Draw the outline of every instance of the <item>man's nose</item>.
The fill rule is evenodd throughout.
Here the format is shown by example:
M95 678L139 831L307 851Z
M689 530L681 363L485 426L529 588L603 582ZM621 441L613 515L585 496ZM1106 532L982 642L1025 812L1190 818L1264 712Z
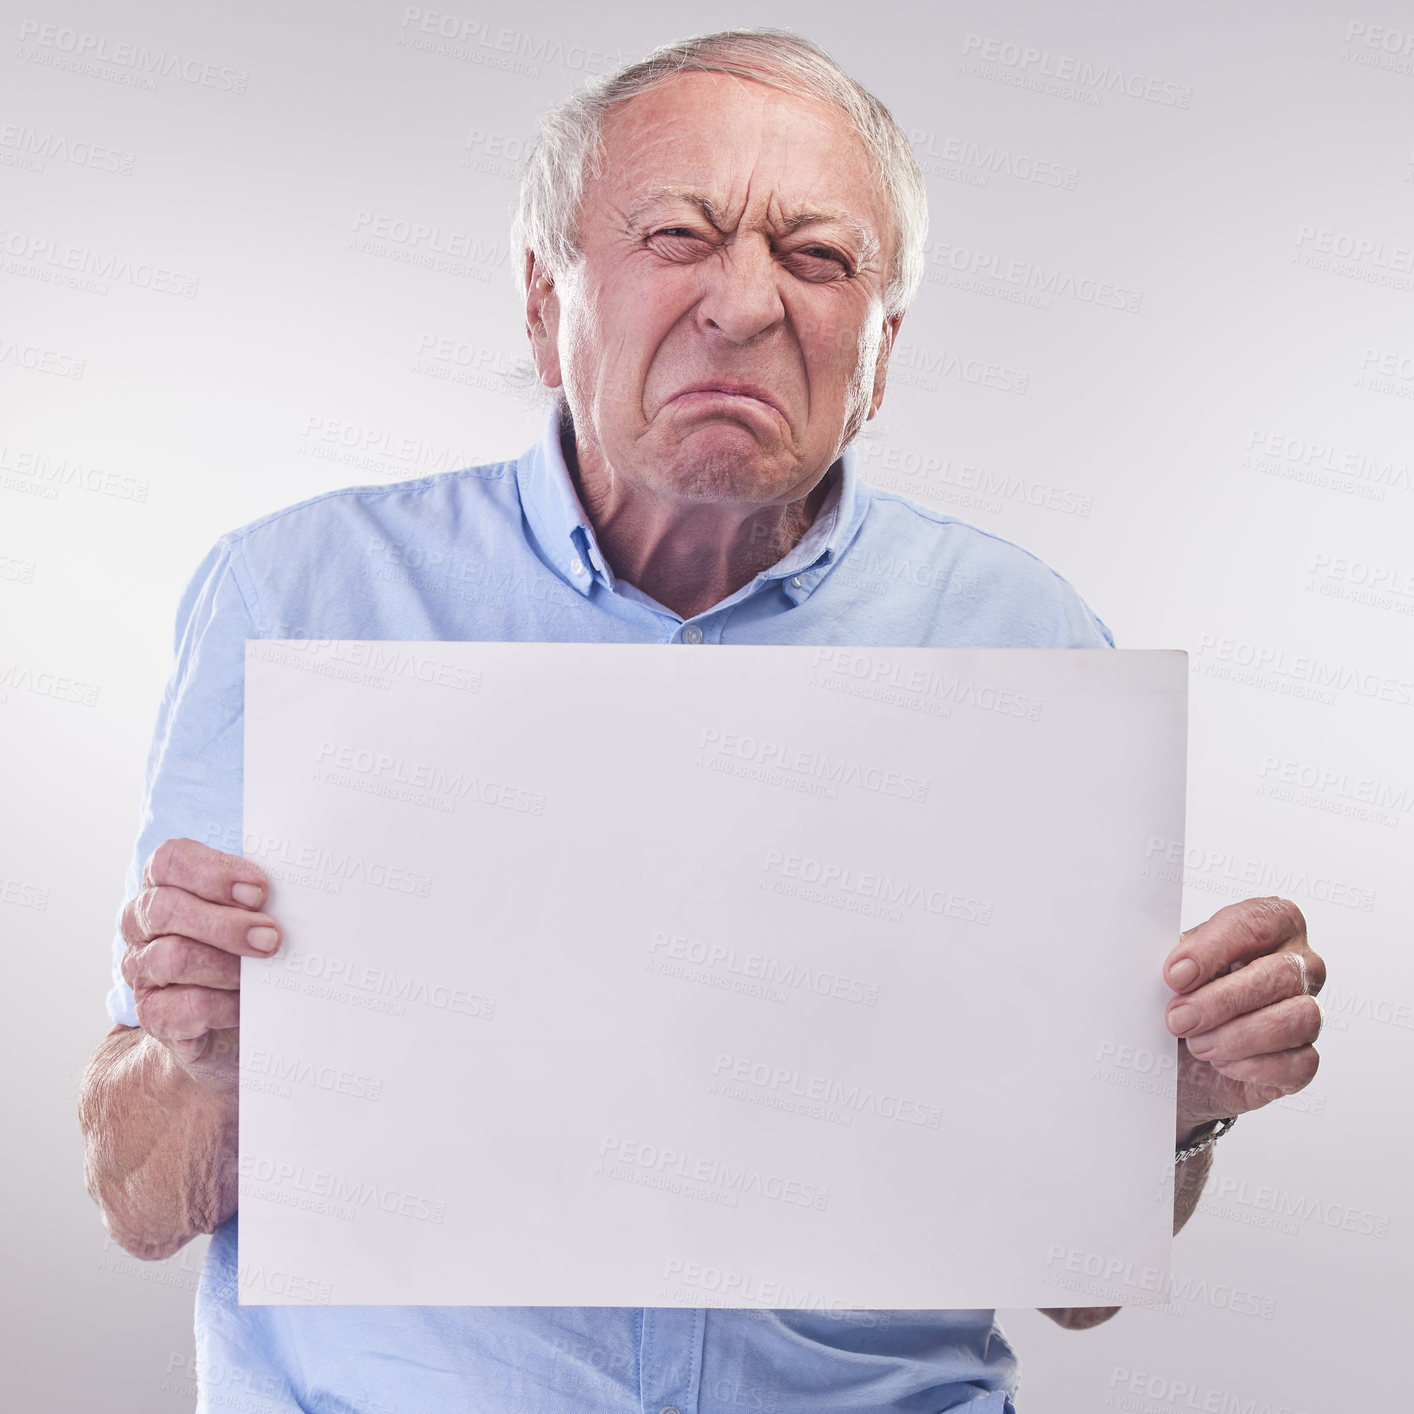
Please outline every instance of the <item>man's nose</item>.
M785 316L778 283L782 272L768 244L760 239L734 243L707 264L705 272L706 288L698 307L699 323L719 332L733 343L745 343L777 324Z

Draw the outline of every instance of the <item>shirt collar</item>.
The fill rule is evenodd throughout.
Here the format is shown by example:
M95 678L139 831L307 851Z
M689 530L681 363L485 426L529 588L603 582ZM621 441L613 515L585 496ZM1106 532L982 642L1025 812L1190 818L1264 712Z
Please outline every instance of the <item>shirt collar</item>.
M516 469L522 507L544 558L570 586L587 596L597 580L612 589L613 580L594 536L593 527L578 498L562 450L560 440L560 411L558 405L549 415L538 441L521 456Z
M523 509L545 559L567 583L587 597L596 581L613 590L614 577L600 549L591 523L579 499L563 454L560 437L560 411L551 411L539 440L519 458L517 480ZM853 448L847 448L830 471L834 481L819 512L801 540L782 559L754 579L753 586L779 580L795 600L810 592L853 538L866 511L867 488L858 476Z

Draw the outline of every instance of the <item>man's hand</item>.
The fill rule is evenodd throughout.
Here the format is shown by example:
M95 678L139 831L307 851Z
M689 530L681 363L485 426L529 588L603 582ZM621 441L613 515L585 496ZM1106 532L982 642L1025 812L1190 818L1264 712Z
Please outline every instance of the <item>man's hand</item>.
M1313 1044L1321 1028L1321 1010L1315 998L1326 978L1325 962L1307 944L1305 919L1294 903L1278 898L1249 899L1220 909L1211 919L1184 933L1164 964L1164 978L1178 995L1169 1004L1166 1019L1169 1030L1182 1039L1179 1048L1177 1144L1183 1148L1197 1128L1219 1118L1248 1112L1305 1087L1315 1075L1320 1060Z
M216 1090L233 1090L237 1085L240 957L267 957L279 947L280 935L274 920L260 910L268 895L268 879L257 866L189 839L173 839L160 844L147 861L141 892L123 908L121 929L127 948L120 969L135 994L139 1027L169 1050L182 1069L200 1084Z
M1315 1075L1319 1059L1313 1044L1321 1028L1321 1014L1315 996L1325 981L1325 962L1307 944L1304 918L1297 907L1284 899L1250 899L1225 907L1206 922L1184 933L1164 964L1164 977L1177 993L1167 1008L1167 1026L1180 1040L1176 1147L1187 1147L1197 1129L1217 1119L1250 1111L1303 1088ZM1175 1233L1187 1221L1198 1201L1213 1153L1210 1149L1178 1166L1175 1191ZM1119 1307L1041 1308L1065 1329L1087 1329L1113 1317Z

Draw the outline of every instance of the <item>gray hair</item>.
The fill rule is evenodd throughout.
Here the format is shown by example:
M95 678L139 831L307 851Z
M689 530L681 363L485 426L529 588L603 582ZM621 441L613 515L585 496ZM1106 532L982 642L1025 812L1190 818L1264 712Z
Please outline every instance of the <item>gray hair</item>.
M731 30L686 39L657 49L641 60L593 81L541 117L538 137L525 162L511 245L520 255L516 270L524 286L524 253L532 250L554 279L560 277L578 258L578 221L586 176L600 175L605 157L602 139L603 124L611 108L684 71L720 73L761 82L795 95L820 100L844 114L859 135L872 163L875 178L890 204L895 226L895 249L885 291L885 315L901 314L915 294L923 274L927 218L926 187L906 134L888 109L810 41L784 30L757 28Z

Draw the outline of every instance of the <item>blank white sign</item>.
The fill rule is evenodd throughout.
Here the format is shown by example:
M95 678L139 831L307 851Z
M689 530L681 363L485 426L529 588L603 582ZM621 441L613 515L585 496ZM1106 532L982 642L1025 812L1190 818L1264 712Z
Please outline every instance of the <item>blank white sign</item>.
M1122 1273L1129 1286L1157 1289L1170 1244L1175 1043L1163 1027L1162 961L1177 937L1180 882L1161 856L1183 833L1186 662L1181 652L251 641L246 672L245 853L269 872L285 942L277 958L242 963L240 1299L315 1303L918 1308L1074 1305L1074 1274Z

